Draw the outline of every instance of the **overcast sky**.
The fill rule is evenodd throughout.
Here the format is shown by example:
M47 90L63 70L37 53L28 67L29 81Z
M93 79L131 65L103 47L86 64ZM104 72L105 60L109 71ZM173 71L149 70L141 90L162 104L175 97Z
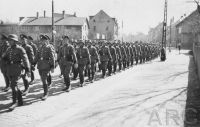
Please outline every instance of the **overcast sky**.
M91 15L95 15L98 11L102 9L109 15L113 17L117 18L120 25L121 26L122 19L124 23L124 30L123 28L124 33L133 33L140 32L147 33L150 27L155 27L159 22L163 21L164 4L164 0L55 0L55 12L60 12L61 14L64 9L66 13L72 13L76 12L78 16L83 17L87 17ZM43 14L44 9L47 11L47 15L51 16L51 0L0 0L0 19L4 20L4 21L8 20L14 22L18 22L19 17L28 16L36 16L37 10L42 17ZM193 3L189 3L185 2L191 0L168 0L168 19L174 16L176 20L180 18L184 13L189 14L196 9L196 5Z

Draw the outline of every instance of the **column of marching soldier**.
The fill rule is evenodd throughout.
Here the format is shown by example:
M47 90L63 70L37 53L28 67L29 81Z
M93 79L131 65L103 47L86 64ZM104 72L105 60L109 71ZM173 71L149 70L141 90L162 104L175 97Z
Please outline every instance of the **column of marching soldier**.
M80 40L76 41L72 40L67 36L62 36L62 40L60 44L56 50L50 42L50 38L46 35L40 35L40 42L37 46L33 42L33 37L24 35L25 34L20 35L19 40L17 35L13 34L8 35L2 34L1 42L0 47L0 68L5 80L6 87L2 89L6 93L11 87L12 93L12 103L8 109L13 110L15 107L23 105L23 100L22 96L28 95L29 89L29 85L34 84L34 72L36 64L43 86L44 94L41 98L42 100L46 100L48 96L48 92L52 84L51 73L53 73L55 68L59 65L61 72L61 78L63 75L65 87L63 91L69 92L71 89L70 79L76 80L79 74L80 83L79 86L82 87L85 83L84 77L88 75L88 81L93 82L95 78L95 73L98 71L102 71L102 78L105 78L105 76L109 76L116 73L117 69L121 71L134 65L140 64L153 59L159 56L160 52L160 45L138 42L132 43L116 41L112 42L91 40L85 41ZM22 77L24 85L24 90L22 91L19 89L18 82ZM28 82L28 77L30 77L32 81ZM73 77L70 75L73 74Z

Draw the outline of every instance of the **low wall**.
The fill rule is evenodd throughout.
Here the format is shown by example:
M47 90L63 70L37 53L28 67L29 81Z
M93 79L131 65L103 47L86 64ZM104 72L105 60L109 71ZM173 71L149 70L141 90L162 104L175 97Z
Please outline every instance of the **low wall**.
M197 66L197 70L199 79L200 79L200 46L198 46L194 44L193 47L193 51L195 62Z

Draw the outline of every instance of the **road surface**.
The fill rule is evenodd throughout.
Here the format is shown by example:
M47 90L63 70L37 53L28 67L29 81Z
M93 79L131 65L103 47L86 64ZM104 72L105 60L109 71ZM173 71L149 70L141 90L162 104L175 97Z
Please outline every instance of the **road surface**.
M0 93L0 97L4 99L1 102L0 107L3 107L0 113L0 123L1 127L7 127L11 126L20 127L32 126L45 127L117 127L182 127L184 122L184 113L188 80L188 71L189 57L187 54L188 51L184 51L180 54L174 50L169 54L167 56L167 60L161 63L159 58L144 64L132 67L115 75L97 81L82 88L76 88L76 84L72 87L75 89L68 93L60 91L64 86L61 79L57 77L54 78L54 83L53 87L50 91L50 96L46 101L42 101L38 98L42 95L42 87L40 82L32 87L31 93L25 98L25 106L19 107L15 110L11 112L6 112L6 106L11 102L9 99L11 95L10 93Z

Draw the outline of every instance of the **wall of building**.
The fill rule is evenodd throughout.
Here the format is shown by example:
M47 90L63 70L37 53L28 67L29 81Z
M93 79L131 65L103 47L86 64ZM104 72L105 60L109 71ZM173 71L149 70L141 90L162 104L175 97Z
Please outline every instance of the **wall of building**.
M115 22L113 21L114 20L106 16L96 16L98 17L93 17L89 22L90 26L89 33L89 39L97 39L97 33L100 34L100 40L101 38L102 40L102 36L101 35L105 35L106 39L111 40L115 39L114 38L116 28L115 27Z

